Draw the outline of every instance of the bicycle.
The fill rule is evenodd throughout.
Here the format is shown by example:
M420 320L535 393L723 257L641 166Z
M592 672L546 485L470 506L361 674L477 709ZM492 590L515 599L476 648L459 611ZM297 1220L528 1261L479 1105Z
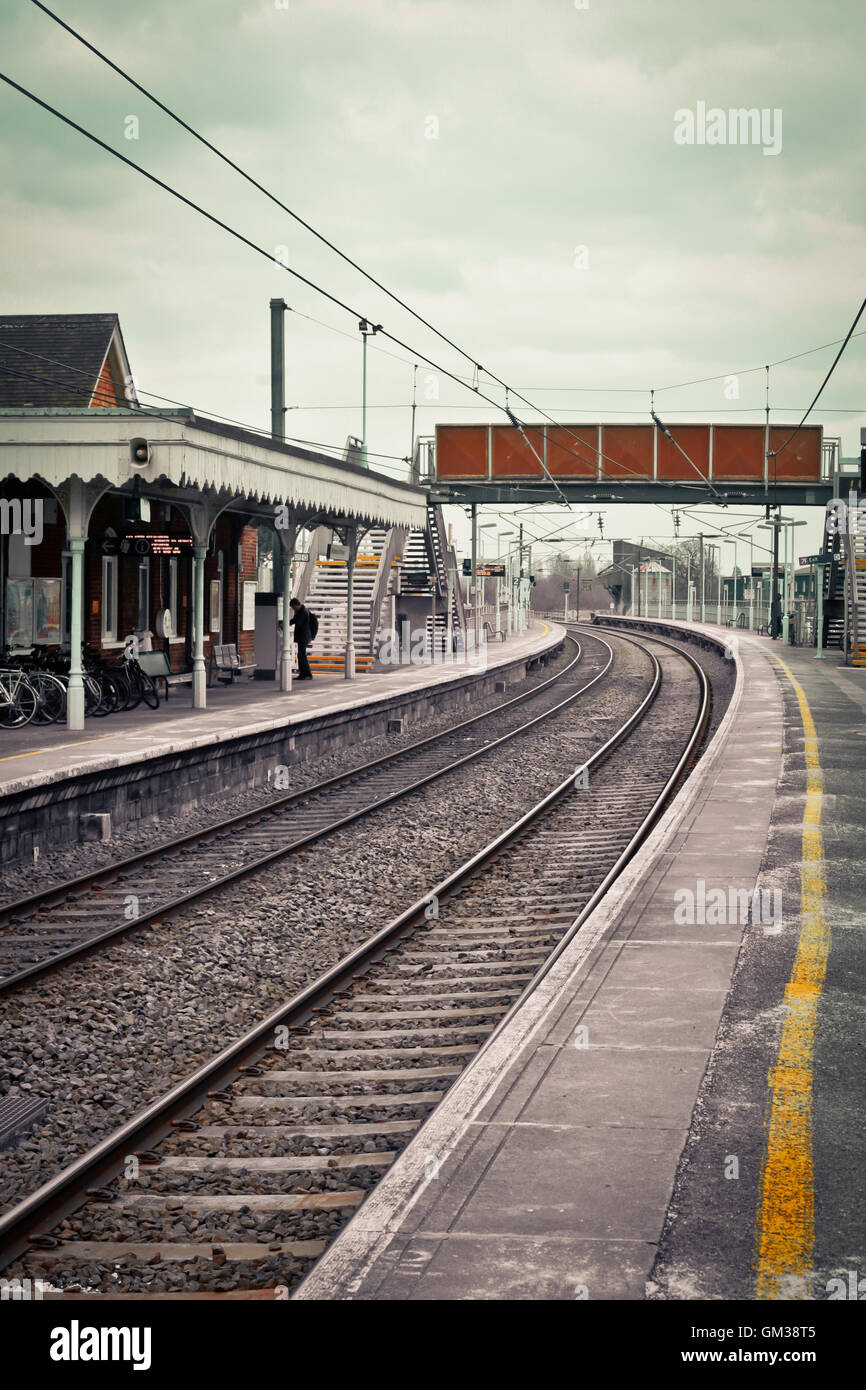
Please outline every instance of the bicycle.
M7 669L0 669L0 726L7 728L21 727L29 723L33 718L38 705L38 695L20 667L12 667Z
M103 705L103 694L101 685L94 675L85 667L82 672L85 712L86 716L109 712ZM68 693L70 664L69 652L63 652L58 648L54 652L46 653L42 660L42 665L63 685L64 691Z
M46 655L42 649L36 647L28 654L13 654L6 650L5 659L10 665L22 669L28 682L37 694L37 707L33 716L32 723L43 725L62 722L66 714L66 687L61 678L45 667Z
M158 709L159 705L159 694L154 680L146 673L142 669L135 656L127 652L124 656L124 673L136 695L135 706L142 700L149 708Z

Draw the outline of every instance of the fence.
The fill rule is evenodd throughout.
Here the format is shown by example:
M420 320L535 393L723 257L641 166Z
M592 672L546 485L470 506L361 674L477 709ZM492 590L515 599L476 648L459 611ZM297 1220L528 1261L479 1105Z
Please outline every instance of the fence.
M707 624L718 624L757 632L770 627L771 605L769 599L754 599L750 610L748 598L735 603L731 600L707 601L704 607L704 617ZM791 639L797 646L814 646L816 641L815 599L798 598L790 600L788 609ZM649 619L658 617L678 621L701 622L701 605L697 598L691 604L681 600L673 604L663 597L660 606L657 601L644 606L639 613L636 605L624 611L626 616L643 616ZM534 614L551 622L579 621L573 611L557 610ZM604 609L597 609L598 616L604 618ZM581 617L587 621L591 615L586 611Z

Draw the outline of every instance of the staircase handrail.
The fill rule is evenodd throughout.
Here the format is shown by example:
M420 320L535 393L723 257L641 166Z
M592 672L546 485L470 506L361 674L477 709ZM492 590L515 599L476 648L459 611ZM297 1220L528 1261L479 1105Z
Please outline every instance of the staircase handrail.
M317 527L310 538L309 543L309 559L304 563L296 576L293 591L293 596L303 603L309 592L316 569L320 544L320 537L323 532L327 534L327 528Z
M403 554L407 529L403 527L394 527L389 529L384 546L381 552L370 601L370 616L371 652L375 639L375 635L378 628L381 605L387 593L388 585L393 563L396 557Z
M851 664L852 655L856 648L856 572L854 536L850 529L844 540L845 583L844 588L844 665Z
M467 620L462 588L458 577L456 552L448 540L441 504L436 504L429 509L438 534L441 562L444 573L439 573L440 585L447 596L449 571L453 576L453 584L452 591L461 629L465 633Z

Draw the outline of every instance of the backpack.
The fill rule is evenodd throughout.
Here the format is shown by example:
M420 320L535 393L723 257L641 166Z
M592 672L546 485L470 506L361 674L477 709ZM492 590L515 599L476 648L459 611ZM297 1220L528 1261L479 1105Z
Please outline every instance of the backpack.
M318 631L318 619L316 615L308 610L308 615L310 639L310 643L316 638Z

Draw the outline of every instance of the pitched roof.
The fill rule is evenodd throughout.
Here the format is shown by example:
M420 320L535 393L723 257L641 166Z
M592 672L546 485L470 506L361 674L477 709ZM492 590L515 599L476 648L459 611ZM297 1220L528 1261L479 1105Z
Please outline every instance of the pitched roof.
M37 407L88 407L115 334L122 378L118 383L122 395L124 373L129 371L117 314L0 315L0 408ZM97 397L92 404L115 405L114 401Z

